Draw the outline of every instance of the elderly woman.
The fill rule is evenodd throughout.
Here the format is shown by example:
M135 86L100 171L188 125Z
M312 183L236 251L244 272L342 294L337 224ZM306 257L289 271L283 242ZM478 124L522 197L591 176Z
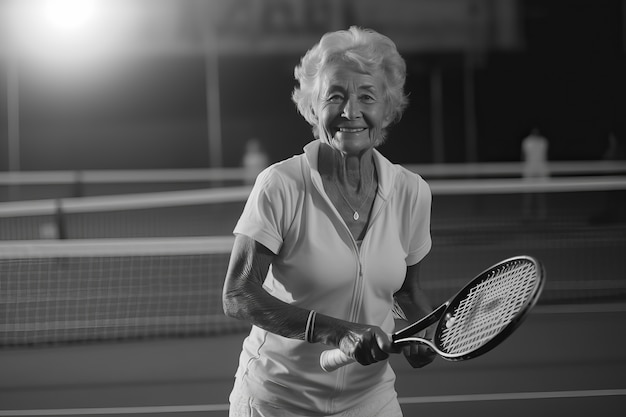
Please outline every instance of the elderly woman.
M419 263L431 249L430 226L431 192L422 177L388 161L375 148L385 140L387 129L399 119L408 101L404 92L405 64L391 39L370 30L353 27L348 30L328 33L304 56L294 72L299 83L292 95L300 113L313 127L315 139L304 147L304 153L270 166L259 175L234 231L236 237L224 287L223 302L226 315L251 322L252 330L244 342L231 400L230 416L402 416L394 386L396 376L386 360L393 349L388 334L394 331L394 305L399 305L410 320L415 320L431 310L419 283ZM336 347L359 363L326 374L319 366L320 353ZM435 354L424 347L412 346L403 352L414 368L431 363Z

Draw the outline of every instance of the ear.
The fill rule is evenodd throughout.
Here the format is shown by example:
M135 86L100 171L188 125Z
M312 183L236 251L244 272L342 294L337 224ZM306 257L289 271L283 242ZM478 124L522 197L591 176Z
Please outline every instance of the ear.
M393 121L393 117L389 114L388 114L384 117L382 127L385 128L389 127L389 126Z
M310 107L309 105L309 111L307 115L305 115L305 118L310 125L314 126L318 124L318 115L317 117L315 106L311 105Z

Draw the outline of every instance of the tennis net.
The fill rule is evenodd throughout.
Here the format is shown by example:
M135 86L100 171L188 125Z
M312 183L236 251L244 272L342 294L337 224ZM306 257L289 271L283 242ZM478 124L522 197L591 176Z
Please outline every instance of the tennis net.
M63 198L147 193L203 189L204 188L235 187L251 183L254 179L250 171L243 168L198 168L194 169L130 170L37 171L24 171L0 172L0 202ZM419 173L427 179L499 178L522 177L523 163L519 162L502 162L417 164L405 165L408 169ZM608 175L624 175L626 171L626 161L548 161L549 169L553 176Z
M237 331L247 327L244 323L227 318L222 311L221 296L222 286L233 238L173 238L169 239L157 239L14 242L0 245L0 345L4 346L58 342L105 340L159 337L176 337L221 334Z
M125 197L123 210L117 201L93 200L72 200L63 207L74 215L83 214L84 230L105 230L107 239L94 239L90 234L80 235L76 226L71 239L0 241L0 346L57 342L164 337L206 336L241 331L249 325L225 317L222 312L221 293L232 243L231 231L250 189L244 188L184 192ZM432 232L433 247L422 266L423 285L435 305L442 302L478 273L502 259L522 254L536 256L545 264L548 279L540 304L626 302L626 177L601 176L596 177L558 178L532 183L517 179L430 181L433 192ZM190 216L191 211L204 212L211 205L210 216ZM34 215L46 211L45 202L28 213ZM108 210L138 222L116 220ZM128 233L126 223L139 228L141 233Z
M485 181L451 181L434 184L432 223L433 248L423 265L425 286L442 301L453 295L468 279L500 260L522 254L534 256L544 263L547 274L547 285L542 297L541 303L588 303L626 301L626 219L626 178L619 176L599 176L595 177L566 177L532 181L504 179L492 179Z

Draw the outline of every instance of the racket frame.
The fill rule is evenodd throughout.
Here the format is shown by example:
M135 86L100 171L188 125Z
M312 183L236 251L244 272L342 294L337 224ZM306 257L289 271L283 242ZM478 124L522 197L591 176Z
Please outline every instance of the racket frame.
M451 298L425 317L407 327L392 334L392 342L399 345L418 342L435 348L436 353L443 358L450 361L456 361L465 360L477 357L491 350L507 338L525 319L538 300L543 289L545 281L545 271L541 262L531 256L524 255L508 258L484 270L473 279ZM488 278L493 271L508 264L521 261L533 263L536 274L536 281L530 297L524 303L511 321L492 338L481 346L468 352L464 352L451 354L446 352L438 345L439 335L443 332L446 326L446 320L440 320L447 315L452 315L460 300L464 299L468 293L481 282ZM411 336L427 328L438 321L435 332L435 336L432 341L421 338Z

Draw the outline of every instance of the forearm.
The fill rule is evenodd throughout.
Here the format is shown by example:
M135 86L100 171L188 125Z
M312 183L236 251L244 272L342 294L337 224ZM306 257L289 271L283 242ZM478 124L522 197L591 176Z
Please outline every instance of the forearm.
M274 297L254 282L248 282L241 288L233 288L224 292L224 311L228 316L246 321L269 332L292 339L305 340L305 334L307 322L311 310L294 306L284 302ZM311 333L312 337L312 342L337 347L342 337L349 333L349 327L347 322L321 314L316 313L314 325Z
M306 322L309 314L308 310L290 305L268 294L261 286L251 282L238 288L228 289L224 294L224 310L227 316L248 322L263 329L287 338L304 339Z
M227 316L246 321L256 326L285 337L299 339L304 339L304 335L308 311L288 304L270 295L263 287L263 283L274 256L269 250L252 239L239 234L236 238L224 285L222 298L224 312Z

